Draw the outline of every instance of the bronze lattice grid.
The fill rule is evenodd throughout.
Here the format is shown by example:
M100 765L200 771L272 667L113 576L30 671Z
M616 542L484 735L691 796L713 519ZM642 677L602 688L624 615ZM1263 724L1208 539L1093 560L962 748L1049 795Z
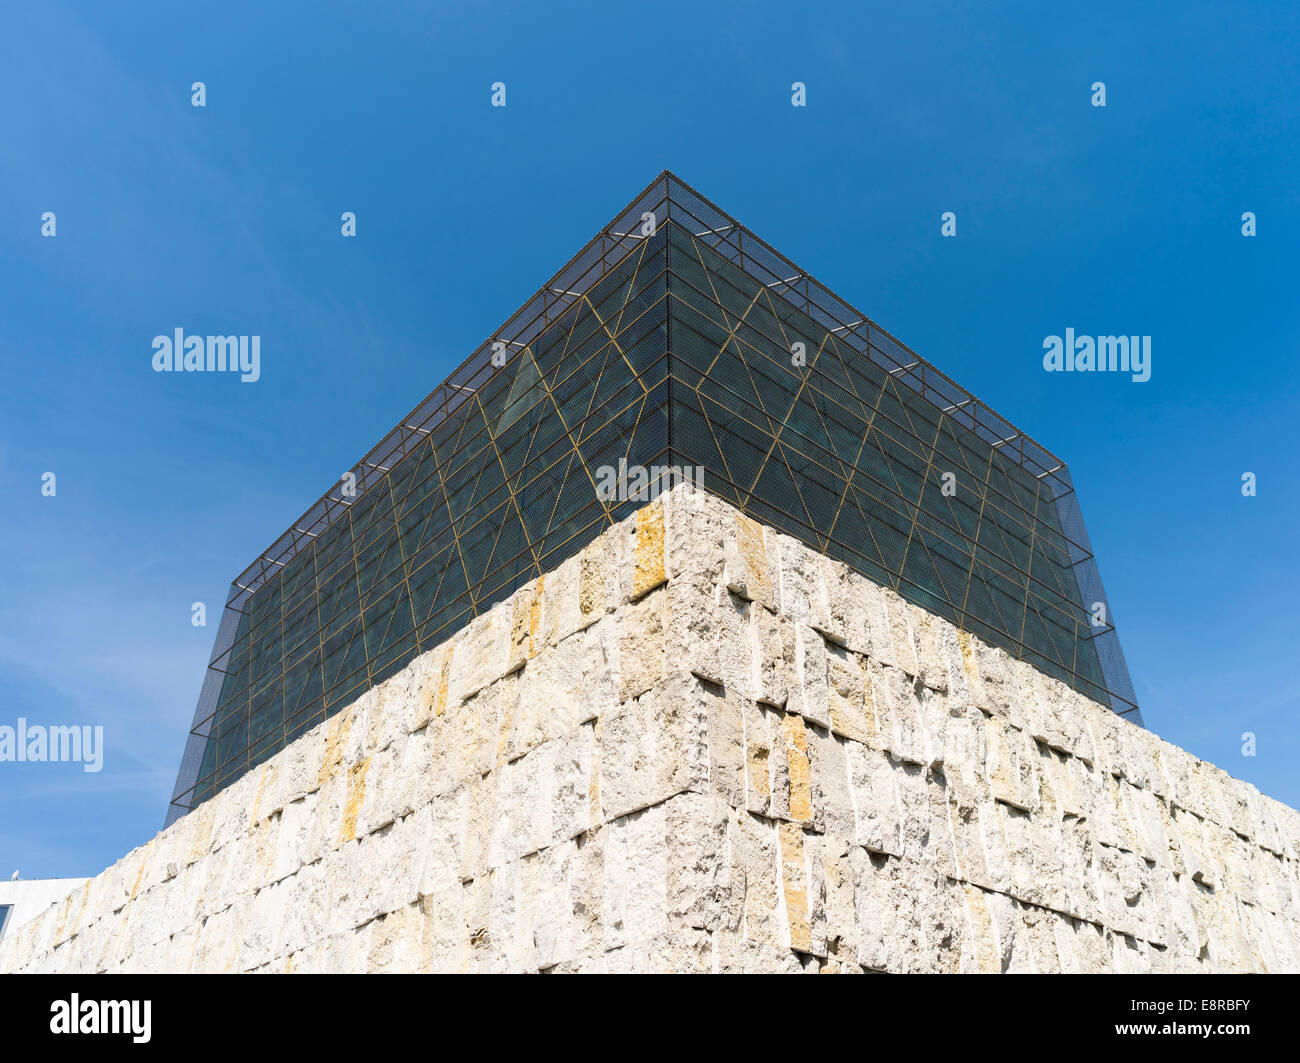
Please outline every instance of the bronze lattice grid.
M1113 626L1095 628L1084 602L1105 601L1065 466L681 182L665 172L355 467L355 496L336 486L233 583L170 808L169 823L539 574L572 555L639 504L601 501L594 484L601 465L696 465L704 468L703 486L750 513L1136 719L1136 706ZM804 343L807 366L796 369L789 352ZM956 494L941 491L944 472L955 474ZM654 235L642 234L645 213L654 213ZM507 353L504 366L492 362L493 345Z

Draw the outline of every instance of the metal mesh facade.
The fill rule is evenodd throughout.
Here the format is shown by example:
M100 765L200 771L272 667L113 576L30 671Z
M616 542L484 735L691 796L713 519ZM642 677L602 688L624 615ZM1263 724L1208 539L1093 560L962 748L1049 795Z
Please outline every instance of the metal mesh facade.
M554 567L642 503L603 500L596 483L601 466L699 465L705 489L1137 720L1135 699L1112 623L1096 626L1091 603L1105 601L1066 466L677 179L665 172L355 467L353 494L340 482L232 584L167 819L174 820L538 575Z

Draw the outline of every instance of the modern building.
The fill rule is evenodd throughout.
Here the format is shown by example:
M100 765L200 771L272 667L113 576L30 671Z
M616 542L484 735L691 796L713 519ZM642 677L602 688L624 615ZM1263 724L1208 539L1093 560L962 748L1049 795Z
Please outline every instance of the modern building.
M171 823L531 580L554 568L648 500L636 470L689 469L703 489L1138 722L1136 701L1066 464L670 173L664 172L232 583L167 818Z
M36 917L69 894L85 884L87 878L59 878L55 879L25 880L15 879L0 882L0 940Z

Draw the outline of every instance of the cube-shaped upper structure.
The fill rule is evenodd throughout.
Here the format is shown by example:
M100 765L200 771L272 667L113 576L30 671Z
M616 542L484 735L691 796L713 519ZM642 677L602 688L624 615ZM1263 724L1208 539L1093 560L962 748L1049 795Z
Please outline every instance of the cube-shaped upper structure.
M1066 465L682 182L666 171L355 466L355 486L340 481L232 584L168 815L170 823L532 579L555 567L647 500L634 471L675 466L758 521L791 535L1135 720L1135 699ZM634 491L608 490L612 476Z

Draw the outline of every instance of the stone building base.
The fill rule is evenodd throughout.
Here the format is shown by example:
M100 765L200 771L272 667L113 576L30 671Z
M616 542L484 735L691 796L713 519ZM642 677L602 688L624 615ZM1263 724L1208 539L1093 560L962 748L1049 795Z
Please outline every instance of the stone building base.
M714 497L680 487L607 533L161 833L0 944L0 970L95 971L1300 971L1300 817L1296 812L790 538L761 527Z

